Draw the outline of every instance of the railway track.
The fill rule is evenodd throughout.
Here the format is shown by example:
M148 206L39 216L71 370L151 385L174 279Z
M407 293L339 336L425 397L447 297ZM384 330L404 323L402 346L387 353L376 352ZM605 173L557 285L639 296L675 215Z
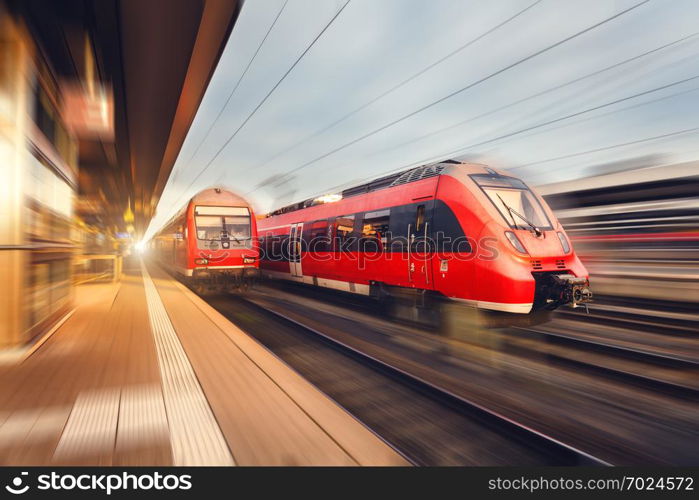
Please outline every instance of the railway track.
M633 328L643 332L648 332L656 334L696 339L699 335L699 314L683 311L662 310L655 308L646 308L630 307L616 304L612 301L611 303L595 303L589 306L590 314L586 314L576 310L568 309L561 309L556 313L562 317L577 320L583 319L588 322L609 326L616 326L624 328ZM605 300L605 298L599 298L595 300Z
M551 331L542 329L517 327L504 332L510 341L516 342L525 336L534 341L534 345L530 344L519 347L586 369L617 377L644 387L663 391L666 394L671 393L684 397L699 398L699 360L673 353L663 353L644 347L623 345L600 338L596 339L583 337L575 333L559 330Z
M619 306L595 303L592 314L588 315L575 310L563 308L555 313L559 317L581 321L584 326L592 318L606 331L611 327L632 332L635 340L608 338L598 330L583 335L579 327L575 330L556 322L552 323L555 327L547 330L545 325L540 328L513 328L492 334L507 337L507 344L501 347L510 350L515 343L520 354L543 354L549 359L584 369L591 373L624 381L646 389L656 390L686 398L699 399L699 357L687 352L688 343L695 344L695 337L694 322L687 319L694 317L687 312L665 311L671 326L661 332L636 330L637 324L656 325L647 321L653 317L653 311L638 310ZM312 289L308 290L296 286L296 291L318 299L336 301L341 298L343 306L350 305L353 309L371 314L378 314L375 305L354 297L336 297L331 294L322 296ZM664 352L652 343L644 344L640 341L650 337L657 343L667 343L673 340L684 342ZM536 340L535 344L524 345L518 342L523 335ZM600 311L613 315L614 321L605 321L600 315ZM593 356L581 356L580 352L596 354Z
M689 356L671 352L663 352L642 346L629 346L607 340L601 337L595 339L582 336L575 333L564 330L550 331L537 328L519 327L515 327L516 330L526 332L543 338L554 339L559 342L573 345L589 347L600 351L611 352L623 357L629 357L650 363L672 365L670 366L699 367L699 360Z
M591 305L589 314L564 308L556 312L557 319L551 323L535 328L514 328L505 334L511 338L525 336L532 338L541 345L537 350L548 349L550 357L586 369L623 379L637 385L643 385L683 397L698 398L699 394L699 352L696 341L699 330L699 317L687 307L681 307L677 304L668 304L663 309L651 308L649 303L641 303L642 308L629 306L612 297L600 297L598 302Z
M691 324L686 319L687 313L667 312L675 320L681 318L681 323L674 326L674 336L667 331L660 333L635 330L635 322L645 321L650 313L638 316L635 309L631 310L617 306L609 306L615 317L614 328L620 329L622 323L633 336L632 340L609 337L599 331L582 332L579 327L575 330L560 322L552 322L553 327L527 328L518 327L492 333L504 337L507 342L500 347L512 351L513 346L518 353L544 355L548 359L583 369L598 376L609 377L643 388L692 399L699 399L699 358L687 353L686 342L695 343ZM331 293L323 295L316 290L292 284L274 284L284 291L338 304L369 315L378 314L377 306L358 297L335 296ZM556 314L564 318L588 319L597 318L600 324L605 324L598 316L600 309L608 311L604 304L595 304L593 313L588 315L572 310L563 309ZM641 343L647 337L653 337L653 341L659 342L682 341L675 349L660 350L657 345ZM521 342L523 336L534 341L528 344Z
M605 461L518 422L480 404L448 391L348 345L268 305L251 298L233 298L208 299L210 303L346 409L412 462L421 465L523 465L527 464L568 465L609 465Z

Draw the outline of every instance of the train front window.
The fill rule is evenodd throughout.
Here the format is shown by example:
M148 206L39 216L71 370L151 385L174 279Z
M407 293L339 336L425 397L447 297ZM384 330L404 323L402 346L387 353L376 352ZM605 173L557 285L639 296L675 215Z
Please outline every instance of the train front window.
M552 226L540 203L531 191L521 180L504 176L482 175L473 175L471 176L496 207L509 226L514 229L530 229L530 225L543 230L551 230Z
M244 207L202 207L198 206L195 210L195 220L198 248L214 250L224 247L233 248L251 247L251 228L249 210Z

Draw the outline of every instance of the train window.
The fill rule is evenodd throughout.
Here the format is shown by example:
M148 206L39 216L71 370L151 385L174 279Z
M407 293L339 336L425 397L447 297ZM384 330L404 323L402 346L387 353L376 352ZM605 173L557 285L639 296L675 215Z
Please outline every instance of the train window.
M221 217L211 216L197 216L195 220L197 231L197 238L202 240L215 239L219 239L221 231L223 230L223 223Z
M531 191L518 189L507 189L484 187L483 189L492 202L497 207L501 214L512 228L528 229L532 225L540 229L551 229L551 225L543 209L536 199Z
M470 177L481 187L496 187L520 189L528 189L524 182L516 178L505 176L495 175L475 174Z
M340 216L335 219L335 251L343 250L346 251L351 249L354 227L355 215L347 215L345 216Z
M365 213L363 218L361 242L362 251L368 252L387 251L389 236L390 209Z
M458 218L447 204L441 200L436 200L434 206L432 217L433 224L431 232L437 251L447 253L451 252L464 253L468 253L472 252L471 244L464 231Z
M328 225L328 220L324 219L325 220L318 220L304 226L304 237L308 251L315 252L328 251L330 250L331 236L330 232L332 227Z
M407 252L408 230L414 232L416 217L416 204L394 206L390 208L390 241L389 243L391 252Z
M552 229L551 223L537 198L521 180L505 176L471 175L473 179L496 207L509 226L514 229L528 229L532 226L545 230Z
M415 231L422 231L425 220L425 205L419 205L417 208L415 227Z
M230 238L239 242L243 240L249 240L251 236L250 231L250 216L236 216L234 217L224 217L224 227Z
M231 247L248 247L251 245L250 222L250 215L242 216L204 215L196 215L195 219L197 238L199 241L199 248L212 249L218 249L222 237L230 240Z
M246 207L215 206L214 206L195 206L195 215L239 216L249 216L249 209Z

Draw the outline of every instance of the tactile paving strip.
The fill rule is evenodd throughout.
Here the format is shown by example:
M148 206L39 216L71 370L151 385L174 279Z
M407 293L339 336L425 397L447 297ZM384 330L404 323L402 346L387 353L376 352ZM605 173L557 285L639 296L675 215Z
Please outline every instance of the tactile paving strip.
M156 346L163 391L163 395L170 431L174 465L189 466L212 465L236 465L234 460L187 356L179 340L153 282L144 264L141 263L150 322Z

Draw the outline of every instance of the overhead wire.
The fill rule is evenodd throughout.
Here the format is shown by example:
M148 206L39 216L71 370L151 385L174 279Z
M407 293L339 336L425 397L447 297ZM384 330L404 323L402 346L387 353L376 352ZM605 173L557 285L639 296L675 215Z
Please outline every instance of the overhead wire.
M383 154L415 143L459 127L482 118L513 107L523 103L556 91L566 87L604 73L661 51L697 37L699 33L698 31L663 45L613 64L603 68L566 82L532 94L528 96L468 118L451 125L432 131L428 133L394 145L390 147L371 154L370 156L374 156L378 154Z
M516 166L509 169L510 170L514 170L559 160L605 151L631 145L641 144L642 143L657 140L695 132L699 132L699 126L659 135L649 137L608 146L583 151L528 163Z
M289 0L285 0L282 6L276 15L273 21L267 30L263 38L233 87L223 105L205 133L187 162L183 166L189 166L201 147L207 139L234 95L262 48L283 12Z
M522 64L567 42L593 30L622 16L627 13L649 2L651 0L644 0L605 19L552 44L512 63L482 78L417 109L354 139L290 170L286 175L302 170L315 163L349 147L363 140L399 123L455 96L513 68ZM256 188L245 194L249 194L260 188Z
M617 99L560 117L540 123L490 139L458 148L450 151L443 156L450 157L463 154L466 150L508 138L539 128L566 120L623 102L689 82L695 80L699 79L699 75L690 77L657 87Z
M389 88L358 107L357 107L330 123L314 132L288 147L276 153L262 162L258 163L250 168L254 170L262 168L281 156L293 150L328 131L380 100L418 78L445 61L462 52L467 48L516 19L544 0L537 0L527 6L483 33L463 44L444 56L424 67L415 73Z
M293 70L316 43L344 10L351 1L347 0L325 25L312 41L296 59L264 97L247 116L237 128L219 148L212 157L187 186L182 190L182 194L177 201L178 202L187 194L189 190L201 176L211 165L220 154L245 126L255 114L264 104L279 86Z

